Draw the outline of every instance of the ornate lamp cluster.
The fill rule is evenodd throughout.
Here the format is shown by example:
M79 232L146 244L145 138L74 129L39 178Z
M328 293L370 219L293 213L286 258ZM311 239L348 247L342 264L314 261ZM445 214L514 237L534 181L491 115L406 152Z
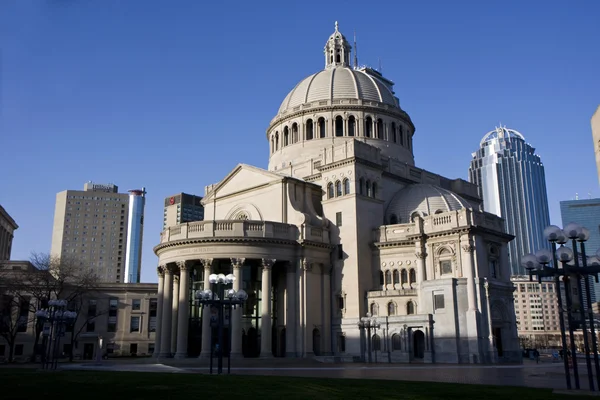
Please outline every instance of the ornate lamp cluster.
M590 390L594 391L594 385L587 331L586 311L589 320L597 382L600 389L600 367L591 298L589 276L594 276L597 283L600 270L600 249L597 250L595 256L587 257L585 250L585 242L591 237L588 229L575 223L570 223L562 229L553 225L547 227L544 231L544 238L550 242L552 250L541 249L533 254L524 255L521 259L521 265L528 270L531 282L536 275L540 284L543 278L553 277L555 281L559 312L564 364L567 386L571 389L571 379L569 367L568 350L565 329L564 313L566 310L570 340L570 350L572 357L572 365L576 389L580 389L574 334L575 324L581 323L583 334L589 385ZM570 279L578 283L583 279L588 302L584 303L583 292L580 285L578 291L579 309L574 311L572 289ZM562 296L560 288L560 276L563 281L567 307L563 307ZM572 248L564 247L571 240Z
M35 314L36 318L41 324L45 325L43 330L46 343L44 349L43 364L43 368L48 369L56 369L58 361L58 353L60 337L64 336L66 326L74 323L77 317L77 313L65 309L69 303L63 299L54 299L48 301L48 308L37 310Z
M232 309L234 309L239 305L243 305L248 298L248 294L243 290L239 290L229 289L225 291L224 285L234 284L236 277L232 274L225 275L223 274L211 274L208 278L209 283L216 289L216 292L209 289L196 291L194 296L197 304L202 307L216 307L218 311L218 318L217 322L218 332L218 342L219 348L218 355L218 366L217 373L222 373L223 361L223 342L224 309L229 308L229 319L231 324ZM230 373L230 366L231 344L232 327L230 326L228 338L229 347L228 356L228 373ZM212 375L213 367L213 354L212 339L211 337L210 372ZM206 315L206 308L204 308L203 314L203 318L210 318L210 314Z
M366 330L366 342L367 346L368 362L370 363L372 362L371 357L371 341L372 343L371 328L373 331L373 336L376 335L376 332L381 326L375 317L372 317L371 313L367 313L366 316L361 318L358 323L358 328L362 331ZM377 352L375 352L375 362L377 362Z

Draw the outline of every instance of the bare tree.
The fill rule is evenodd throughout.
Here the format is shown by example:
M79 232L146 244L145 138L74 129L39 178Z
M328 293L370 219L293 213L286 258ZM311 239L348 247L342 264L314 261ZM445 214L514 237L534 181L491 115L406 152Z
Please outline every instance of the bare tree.
M19 292L17 288L11 286L10 284L13 280L15 273L11 271L3 271L3 276L2 285L0 289L0 336L4 338L8 344L9 350L8 362L12 362L14 358L16 340L18 332L26 332L29 323L33 321L33 316L29 311L29 305L32 298L25 296Z

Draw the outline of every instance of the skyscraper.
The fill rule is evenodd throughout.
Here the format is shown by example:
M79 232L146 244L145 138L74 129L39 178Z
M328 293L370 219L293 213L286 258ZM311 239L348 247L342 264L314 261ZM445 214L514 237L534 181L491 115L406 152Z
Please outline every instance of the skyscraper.
M143 231L146 188L139 190L129 190L129 213L127 233L127 244L124 281L126 283L139 283L141 275L141 265L142 249Z
M562 223L563 227L572 222L576 223L589 229L590 233L590 237L585 243L586 255L589 256L595 255L596 251L600 248L600 197L593 199L589 199L561 201L560 206ZM593 303L600 297L600 284L594 284L594 279L590 277L591 287L595 292L592 298ZM568 244L570 248L572 246Z
M164 209L163 230L170 226L177 225L181 223L204 220L204 208L201 203L202 197L184 193L180 193L165 198Z
M596 110L591 119L591 124L594 150L597 168L598 177L600 183L600 106L598 106Z
M51 250L51 254L61 257L65 256L78 261L82 268L89 268L103 282L124 282L125 276L128 235L128 221L130 208L129 204L130 194L124 193L118 193L118 186L111 184L100 184L89 182L84 185L84 190L67 190L57 194L56 200ZM141 248L141 233L135 243L135 248ZM138 218L138 222L142 223L143 215L143 205L141 206L142 218Z
M478 185L479 194L483 199L484 210L504 218L507 232L515 236L514 240L509 243L509 261L513 275L525 275L527 271L519 264L522 255L534 252L542 248L550 248L543 236L543 231L550 223L544 168L539 156L531 145L525 142L523 135L515 130L504 127L498 127L486 134L480 142L480 148L473 153L469 173L470 181Z

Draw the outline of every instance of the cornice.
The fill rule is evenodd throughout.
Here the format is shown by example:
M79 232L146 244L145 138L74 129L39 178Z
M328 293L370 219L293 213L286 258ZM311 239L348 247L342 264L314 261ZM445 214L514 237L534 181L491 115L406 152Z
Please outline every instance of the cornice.
M209 238L183 239L162 243L153 248L153 251L158 257L159 253L167 249L173 249L178 247L192 245L213 244L217 243L226 244L240 243L247 244L264 244L291 245L295 246L299 244L299 242L294 240L271 238L232 237L213 237Z

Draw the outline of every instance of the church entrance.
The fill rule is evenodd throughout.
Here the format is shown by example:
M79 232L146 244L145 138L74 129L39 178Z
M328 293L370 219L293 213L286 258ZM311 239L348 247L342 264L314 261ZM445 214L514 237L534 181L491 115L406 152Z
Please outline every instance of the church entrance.
M416 359L422 359L424 358L425 348L425 337L424 333L420 330L416 330L413 335L413 357Z

